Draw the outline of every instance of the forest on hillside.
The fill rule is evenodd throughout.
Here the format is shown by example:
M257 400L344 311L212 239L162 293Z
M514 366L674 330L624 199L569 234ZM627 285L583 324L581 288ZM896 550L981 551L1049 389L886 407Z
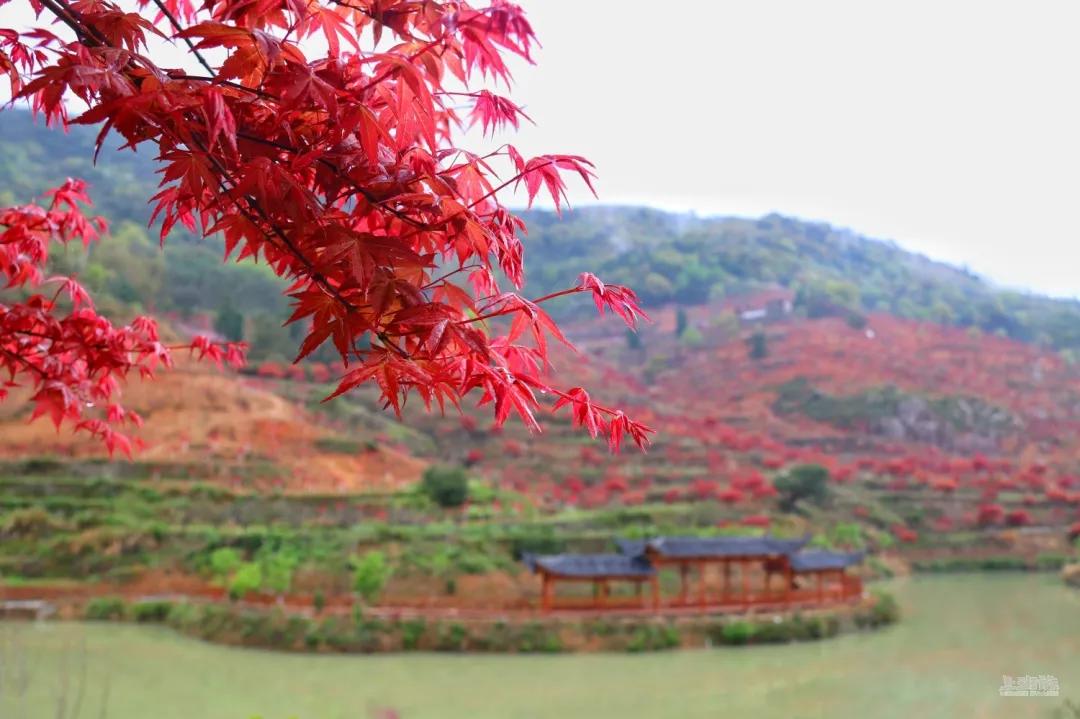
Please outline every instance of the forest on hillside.
M1080 303L1001 289L971 273L843 229L773 214L757 219L693 216L636 207L598 207L578 208L561 216L546 210L527 210L528 295L541 295L573 284L581 271L590 270L607 281L633 286L647 308L669 304L698 305L778 285L796 292L796 311L811 317L838 315L856 319L865 312L885 312L907 318L974 328L1072 353L1080 351ZM111 234L87 253L74 246L60 252L52 260L58 270L77 273L107 313L121 316L150 311L174 318L209 320L222 337L250 342L253 359L291 360L302 334L300 326L281 327L288 303L282 282L266 265L249 262L221 264L224 245L214 237L201 239L179 226L162 252L156 228L147 227L152 207L147 203L157 184L153 158L145 152L116 151L117 141L108 141L96 165L91 162L96 128L73 126L67 134L33 123L28 113L13 111L7 114L0 144L0 204L25 203L70 175L88 180L97 211L111 221ZM581 301L563 301L552 313L565 318L593 310Z

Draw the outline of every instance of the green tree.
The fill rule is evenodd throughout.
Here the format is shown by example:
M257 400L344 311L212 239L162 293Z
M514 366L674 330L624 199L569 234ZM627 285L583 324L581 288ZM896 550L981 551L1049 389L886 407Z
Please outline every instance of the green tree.
M640 294L642 302L648 305L659 305L670 301L674 293L674 287L670 281L661 274L655 272L651 272L646 275L644 280L641 284L641 292Z
M244 330L243 332L244 316L234 308L231 302L226 302L218 311L215 318L214 327L217 332L230 341L239 341L243 340Z
M422 491L438 505L445 508L459 507L464 504L468 497L468 478L464 468L457 466L431 466L424 472L421 485Z
M383 552L377 550L369 552L358 558L352 559L353 581L353 591L369 604L376 599L393 573Z
M238 567L230 580L228 589L230 598L235 601L242 598L248 594L258 590L263 584L263 573L260 564L255 562L245 562Z
M231 547L221 547L214 550L210 555L209 560L211 571L215 577L222 580L230 576L242 563L242 559L237 550Z
M676 312L676 323L675 336L681 338L688 326L688 318L686 310L680 306Z
M797 294L795 302L797 306L803 307L809 317L844 316L860 308L860 293L857 286L845 281L829 279L830 280L812 280L804 281Z
M695 258L684 264L676 279L675 284L674 300L686 304L702 304L708 300L711 287L712 273Z
M684 346L691 347L696 347L701 345L704 340L702 333L695 326L687 326L679 336L679 340Z
M764 359L768 354L767 338L764 332L759 330L753 333L747 340L747 344L750 358L756 360Z
M288 592L292 585L294 572L299 562L295 554L285 551L277 551L263 558L262 565L262 586L273 593L280 596Z
M793 511L798 503L805 500L820 504L828 497L828 490L829 472L825 467L815 464L805 464L794 467L774 480L774 485L780 494L779 500L781 509L786 512Z

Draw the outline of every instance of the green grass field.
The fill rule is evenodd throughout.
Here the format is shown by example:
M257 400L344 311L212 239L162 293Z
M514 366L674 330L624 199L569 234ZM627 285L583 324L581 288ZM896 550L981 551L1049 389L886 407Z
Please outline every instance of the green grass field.
M0 625L4 656L0 713L5 719L44 719L71 715L83 671L86 677L80 716L97 719L106 691L108 719L366 719L378 707L395 707L404 719L574 719L579 717L633 719L744 717L875 717L1048 717L1069 698L1080 699L1080 594L1063 587L1055 576L1026 574L925 576L891 583L906 612L900 624L883 631L806 644L687 651L642 655L500 656L426 655L369 656L288 655L213 646L175 636L168 629L108 624ZM1061 698L1002 698L997 695L1002 675L1053 674L1061 681ZM57 714L57 701L67 702L68 715Z

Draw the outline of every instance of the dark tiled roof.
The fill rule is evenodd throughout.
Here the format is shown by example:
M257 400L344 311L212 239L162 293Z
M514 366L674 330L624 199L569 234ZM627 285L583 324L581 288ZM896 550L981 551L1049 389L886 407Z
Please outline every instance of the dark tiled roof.
M525 555L524 560L534 572L540 569L554 575L570 577L646 577L654 575L655 571L646 558L639 556L629 556L622 554L564 554L560 555Z
M862 553L840 553L818 550L796 552L790 556L791 566L797 572L803 572L836 569L842 569L861 562L863 557Z
M667 558L694 558L786 555L796 551L807 542L809 538L783 539L769 536L759 537L736 536L708 537L704 538L675 536L676 537L659 537L647 540L616 540L620 552L628 556L638 556L644 553L646 546L660 556Z

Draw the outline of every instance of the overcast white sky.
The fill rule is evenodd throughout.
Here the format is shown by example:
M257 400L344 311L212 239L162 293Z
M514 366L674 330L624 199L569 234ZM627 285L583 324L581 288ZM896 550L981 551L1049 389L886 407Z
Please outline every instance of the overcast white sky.
M536 67L521 65L511 96L537 121L512 139L527 154L565 152L585 155L598 165L600 202L643 205L708 214L758 215L774 211L840 225L970 268L1004 284L1065 296L1080 296L1080 41L1080 2L966 0L883 2L872 0L680 0L674 3L633 0L521 0L543 44ZM25 1L0 7L0 26L26 19ZM572 184L571 199L578 204L594 201L580 184ZM489 144L474 132L470 146Z
M532 152L565 151L583 154L598 164L600 201L607 203L637 203L708 214L757 215L773 211L839 224L972 269L1006 284L1067 296L1080 296L1080 41L1080 3L969 0L884 2L865 0L776 0L647 2L604 0L522 0L543 45L537 66L519 70L514 93L539 126L521 131L517 143ZM582 202L591 197L576 184L572 199Z

